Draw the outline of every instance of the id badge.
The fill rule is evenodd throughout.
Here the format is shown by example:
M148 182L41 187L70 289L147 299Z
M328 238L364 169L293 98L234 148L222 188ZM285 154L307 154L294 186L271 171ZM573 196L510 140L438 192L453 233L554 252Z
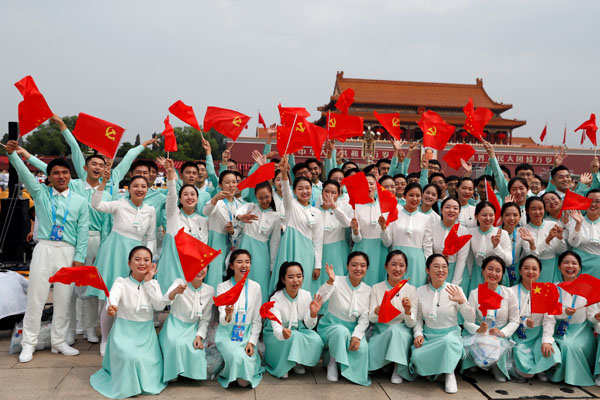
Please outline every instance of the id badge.
M557 325L556 328L556 335L560 337L564 336L566 334L569 324L567 320L560 320Z
M231 337L231 341L236 342L242 342L244 337L246 327L242 325L234 325L232 331Z
M527 339L525 327L522 322L517 329L516 333L519 338L522 339Z
M50 235L50 240L55 241L61 241L63 240L64 226L54 224L52 227Z

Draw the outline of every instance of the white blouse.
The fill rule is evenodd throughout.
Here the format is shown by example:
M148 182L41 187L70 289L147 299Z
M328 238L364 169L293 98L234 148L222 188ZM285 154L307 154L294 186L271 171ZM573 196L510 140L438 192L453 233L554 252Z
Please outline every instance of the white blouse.
M554 319L545 318L545 314L535 313L531 314L531 300L530 291L525 288L521 283L508 288L512 291L513 295L517 300L517 304L519 311L519 323L522 323L527 329L526 320L531 318L535 328L543 324L543 332L548 331L552 332L554 327ZM552 335L548 337L543 336L543 343L553 343L554 339ZM551 324L553 325L550 329L545 326Z
M477 227L477 221L475 215L475 208L477 207L471 204L464 205L466 206L461 206L458 221L460 224L468 228Z
M317 293L321 296L323 303L329 300L328 307L328 312L334 316L344 321L357 323L352 333L352 336L362 339L369 324L370 287L362 282L356 287L352 286L347 276L336 276L333 284L329 285L326 281L319 289Z
M394 297L392 298L391 303L395 308L402 312L392 320L387 323L391 324L400 323L405 322L407 326L411 328L415 326L418 303L416 289L413 285L406 283ZM375 313L375 308L381 305L385 292L393 289L387 280L377 283L371 287L369 320L373 323L377 323L378 319L378 314ZM402 299L407 298L410 300L411 308L411 314L406 316L402 303Z
M270 321L273 331L274 336L280 340L284 340L282 331L284 327L290 329L299 327L298 321L302 321L307 329L313 329L317 324L318 317L312 318L310 315L310 305L312 301L312 297L310 292L300 288L296 298L292 299L283 289L277 291L271 296L270 301L276 301L271 311L282 323L283 327L278 322Z
M278 251L281 235L281 222L280 215L270 208L262 211L261 207L254 203L246 203L239 208L235 215L237 219L240 215L253 214L259 218L251 223L241 223L242 235L246 235L254 239L265 243L269 241L270 255L270 267L272 271Z
M544 315L543 330L543 334L542 343L553 343L554 339L556 320L568 320L569 324L578 324L587 321L591 322L596 333L600 333L598 322L594 317L598 310L597 305L585 306L587 304L587 300L581 296L574 296L558 286L559 294L560 294L559 301L563 307L563 313L560 315ZM566 314L565 309L569 307L575 308L576 312L570 317Z
M168 303L162 295L158 281L154 280L138 282L131 276L126 277L118 277L114 282L110 290L108 304L117 306L117 318L138 322L151 321L154 317L154 311L162 311Z
M423 324L429 328L434 329L443 329L458 326L458 312L460 312L465 321L475 320L475 314L473 309L466 300L462 305L450 300L446 287L453 286L457 288L464 297L462 289L458 286L449 284L445 282L440 288L435 289L429 284L424 285L417 288L416 293L418 301L416 321L413 333L414 337L423 336Z
M208 217L208 229L216 233L226 234L225 225L230 222L233 224L235 231L239 232L241 229L241 222L237 221L235 217L237 210L243 205L242 201L234 197L232 201L225 199L219 200L216 205L213 205L211 199L206 203L203 209L203 214Z
M594 221L590 221L587 217L584 217L579 232L575 231L576 222L571 217L567 225L568 233L568 243L573 247L594 255L600 255L600 218Z
M440 219L432 223L430 227L432 239L431 244L424 248L425 258L429 257L432 254L442 254L445 246L445 240L451 228L446 227ZM468 241L456 254L448 256L448 263L455 263L454 276L449 276L452 284L461 285L464 270L469 253L470 245ZM470 230L460 224L457 232L458 236L470 234Z
M173 236L177 234L182 227L184 231L205 243L208 241L208 222L207 218L195 212L190 215L185 214L178 206L178 196L176 188L176 180L169 180L167 183L168 190L165 208L166 209L167 223L167 233Z
M350 219L346 213L336 206L336 209L321 209L322 221L324 231L323 244L330 244L346 240L346 230L350 225Z
M484 259L489 256L494 255L498 256L508 265L512 265L512 253L511 240L507 232L502 230L499 243L494 249L491 238L494 234L497 234L500 227L492 227L486 232L482 232L479 227L471 228L472 237L470 241L470 248L475 260L476 265L481 266Z
M487 315L485 319L488 324L488 329L497 328L503 333L506 338L510 338L519 326L519 310L517 298L513 294L511 288L499 285L497 291L502 297L500 308L496 310L488 310ZM478 288L471 291L468 302L475 312L476 320L465 320L464 326L471 334L475 334L480 324L484 319L479 309L478 296Z
M566 240L561 240L555 237L551 240L550 244L546 244L546 239L551 229L557 224L546 220L545 219L539 227L529 223L523 228L528 230L532 235L534 239L536 249L531 251L529 241L522 240L522 247L521 258L526 256L532 254L543 260L550 259L567 250Z
M199 288L195 288L190 284L181 279L176 279L164 295L166 300L171 306L170 312L181 321L189 323L198 323L198 330L196 336L200 336L202 339L206 339L209 325L212 316L214 289L212 286L203 283ZM182 284L188 286L182 294L176 294L173 302L168 299L169 294L177 287Z
M352 241L355 243L359 242L363 239L380 239L382 235L382 231L378 222L379 218L382 214L380 210L379 202L376 199L374 202L366 204L356 204L354 214L356 217L358 224L358 235L355 235L352 231Z
M231 322L227 323L225 318L226 316L225 306L219 306L219 325L236 325L236 317L239 324L250 325L250 335L249 342L256 346L262 327L262 322L259 311L262 304L262 300L261 287L257 282L247 279L245 285L240 294L240 296L234 306ZM235 284L231 278L217 285L217 296L231 289Z
M383 232L382 237L383 245L387 247L394 246L402 246L425 249L431 246L432 239L430 217L417 210L410 213L403 207L398 205L398 219L391 223Z

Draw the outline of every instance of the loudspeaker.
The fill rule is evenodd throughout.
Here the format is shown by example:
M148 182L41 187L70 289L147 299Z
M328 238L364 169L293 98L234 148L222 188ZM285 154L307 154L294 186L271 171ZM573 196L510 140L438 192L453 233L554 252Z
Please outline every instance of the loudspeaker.
M26 236L30 231L29 204L29 200L12 199L2 199L0 203L0 259L5 262L10 261L24 262L24 256L28 247L26 240Z

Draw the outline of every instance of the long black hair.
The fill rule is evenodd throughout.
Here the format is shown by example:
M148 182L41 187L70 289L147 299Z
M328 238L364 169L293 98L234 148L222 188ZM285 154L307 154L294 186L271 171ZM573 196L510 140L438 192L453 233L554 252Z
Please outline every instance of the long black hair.
M287 261L282 263L279 269L278 276L278 280L275 289L271 295L271 296L275 294L277 291L285 289L285 285L283 281L288 269L295 266L299 267L304 277L304 271L302 266L299 262L293 261Z
M276 211L276 206L274 201L273 190L273 189L270 182L268 181L258 183L254 189L254 191L255 195L257 191L261 189L266 189L270 192L271 196L271 201L269 205L270 208L274 211Z
M252 257L248 250L242 249L237 249L230 253L226 273L226 279L224 280L227 280L234 276L234 272L232 268L231 268L234 262L239 255L246 254L250 259L250 261L252 261Z

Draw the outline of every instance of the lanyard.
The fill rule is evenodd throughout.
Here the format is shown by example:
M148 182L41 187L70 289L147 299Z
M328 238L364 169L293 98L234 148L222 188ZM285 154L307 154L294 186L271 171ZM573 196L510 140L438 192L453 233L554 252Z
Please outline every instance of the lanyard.
M246 281L244 285L245 299L244 314L242 318L242 324L245 324L246 322L246 317L248 306L248 285ZM238 312L236 312L235 316L235 320L236 326L238 323Z
M53 225L56 225L56 213L57 209L56 202L52 193L52 188L49 188L50 200L51 204L52 220ZM69 205L71 198L72 191L70 190L67 198L67 202L65 206L65 211L61 225L64 226L66 222L69 212Z
M577 297L577 295L574 295L572 299L571 308L574 308ZM560 292L560 301L562 305L562 292L563 294L562 288L558 287L558 288ZM570 320L571 320L573 315L568 315L567 319Z
M522 284L519 284L518 287L518 301L519 309L521 312L521 288ZM528 318L525 316L523 316L519 318L523 321ZM530 304L530 298L528 298L527 303L528 304ZM531 314L531 309L530 312Z
M229 201L227 199L223 199L223 204L224 204L229 216L229 222L233 222L233 212L230 205ZM234 198L232 202L234 208L235 210L235 205L236 199Z

